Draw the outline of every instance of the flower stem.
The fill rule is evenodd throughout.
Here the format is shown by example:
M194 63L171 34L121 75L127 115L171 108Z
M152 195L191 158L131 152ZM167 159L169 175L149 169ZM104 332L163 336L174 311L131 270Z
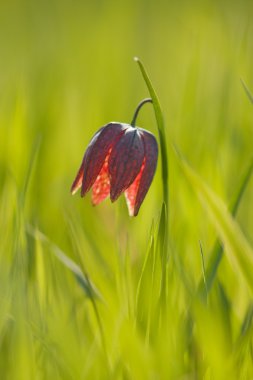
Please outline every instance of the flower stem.
M151 103L153 102L151 98L148 98L144 99L140 102L135 111L132 122L131 121L131 126L134 127L135 127L136 120L139 112L142 107L145 103Z
M169 173L168 161L167 146L165 126L163 115L161 108L160 103L152 84L147 73L145 68L140 60L136 56L135 60L139 66L141 72L144 80L147 86L148 90L153 102L153 106L157 123L158 130L160 143L161 157L162 180L163 192L163 202L159 226L158 237L158 245L161 257L162 270L161 279L160 299L159 302L161 309L162 320L167 326L167 320L166 316L167 310L167 277L168 255L168 244L169 222L168 218L169 200L169 185L168 181Z
M168 221L169 199L169 175L168 160L167 147L165 127L164 119L159 100L146 71L142 63L136 56L134 59L138 64L144 80L146 84L150 94L152 100L156 118L159 136L161 152L162 174L163 198L166 208L167 226L168 228Z

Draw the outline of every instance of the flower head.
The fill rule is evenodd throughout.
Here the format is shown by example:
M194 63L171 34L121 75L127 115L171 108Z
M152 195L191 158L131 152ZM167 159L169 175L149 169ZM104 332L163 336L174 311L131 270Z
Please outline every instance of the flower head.
M158 152L158 145L153 134L143 129L127 124L111 122L100 129L93 137L86 151L79 170L71 188L72 195L80 188L82 198L92 187L92 201L93 205L97 205L110 195L112 203L124 192L126 199L130 216L136 216L150 186L156 169Z

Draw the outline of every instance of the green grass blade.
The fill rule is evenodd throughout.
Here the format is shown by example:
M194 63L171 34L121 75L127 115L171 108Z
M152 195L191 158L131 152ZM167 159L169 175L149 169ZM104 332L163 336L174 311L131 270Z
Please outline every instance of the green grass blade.
M251 334L253 327L253 306L252 302L251 302L247 309L245 316L243 320L242 326L241 326L239 339L243 339L244 338L248 335L249 339L252 335Z
M248 285L253 294L253 279L252 275L253 271L253 250L252 248L243 234L239 226L230 214L222 200L204 183L184 159L178 155L179 161L185 175L207 212L207 215L212 222L222 243L223 242L229 261L238 268Z
M242 78L241 81L241 82L248 98L253 105L253 96L249 89L243 80Z
M208 292L207 289L206 272L206 268L205 263L203 250L201 242L199 242L200 248L201 260L202 272L203 278L202 282L205 288L206 294L206 296Z
M161 216L158 237L158 249L160 250L160 254L162 258L162 276L161 291L160 298L161 304L165 305L166 293L166 279L167 273L166 269L167 263L168 239L168 217L169 195L168 177L169 177L168 161L167 146L164 119L159 100L157 95L147 73L147 72L139 58L135 57L135 60L138 64L144 80L147 86L150 96L152 99L155 114L159 136L161 155L161 160L163 195L163 203Z
M227 295L224 287L221 282L218 281L217 288L216 297L216 301L218 305L218 310L221 316L222 316L223 324L223 331L225 335L226 333L226 343L227 341L229 347L231 348L232 346L232 336L231 315L231 302Z
M158 242L157 247L158 253L160 253L161 264L162 266L166 263L167 259L167 257L165 254L164 246L166 238L166 233L167 219L166 221L167 216L167 212L165 203L162 204L162 205L159 223L158 227L158 231L157 238Z
M243 319L236 342L235 348L236 348L235 352L239 366L241 367L246 364L247 366L247 358L249 353L252 352L252 344L253 320L253 306L252 302L250 302ZM252 359L250 362L252 366Z
M48 245L50 249L55 256L61 263L73 273L76 279L79 284L83 289L88 297L92 299L95 297L96 298L102 299L101 295L96 288L91 282L87 274L84 274L80 267L72 260L56 245L49 240L48 237L41 232L37 230L32 226L28 224L27 230L28 234L38 239Z
M146 331L148 330L148 322L150 318L150 313L151 303L153 298L152 296L153 292L152 279L153 275L154 257L155 252L154 249L154 228L152 223L150 234L150 240L149 245L142 267L137 287L136 298L136 307L137 319L139 323L143 326ZM150 292L146 292L150 285L151 282L151 287Z
M29 163L27 171L24 182L23 188L20 194L19 203L21 208L22 208L21 205L24 207L26 196L29 186L32 176L37 160L39 151L40 150L41 140L41 136L39 135L35 141L33 146Z
M162 275L161 279L160 302L161 307L165 310L166 302L166 295L167 273L167 259L168 261L167 250L165 245L167 242L167 214L166 205L164 202L162 205L161 213L158 230L157 241L158 239L157 250L157 254L161 253L160 254L161 266L161 271Z
M169 175L168 162L167 146L166 139L165 126L164 119L159 100L151 82L147 73L147 72L139 58L135 57L134 59L138 64L142 74L144 80L147 86L150 96L152 99L156 120L158 129L160 144L162 164L162 171L163 193L163 199L166 206L168 212L169 195L168 178Z
M91 282L87 273L83 273L80 267L72 260L56 245L49 240L46 235L41 232L37 230L32 226L28 224L27 231L31 236L36 237L42 242L46 243L49 247L52 252L63 265L71 271L74 275L77 281L84 291L86 295L90 300L94 311L100 333L101 341L103 347L108 374L110 370L110 366L107 349L104 332L101 320L96 303L96 299L102 300L102 297L92 282Z
M211 252L210 259L206 271L206 285L202 280L199 286L199 291L203 296L203 291L209 293L212 287L214 280L216 276L219 265L223 255L223 247L219 239L215 243ZM235 216L236 214L242 198L251 177L253 170L253 159L252 159L246 170L236 191L234 197L230 203L229 210L232 216Z

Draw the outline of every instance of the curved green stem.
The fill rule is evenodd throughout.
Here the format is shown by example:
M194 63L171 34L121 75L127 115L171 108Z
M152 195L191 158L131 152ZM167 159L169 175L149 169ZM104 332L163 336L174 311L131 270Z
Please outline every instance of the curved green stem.
M153 87L146 71L142 63L136 56L134 59L138 64L145 82L148 88L153 104L157 125L158 129L160 145L161 152L162 168L162 172L163 194L163 200L165 204L166 208L166 214L168 214L169 198L169 192L168 181L169 177L168 162L167 146L166 141L165 126L162 112L158 98Z
M137 117L140 110L144 104L148 103L152 103L152 99L151 98L147 98L143 100L142 100L137 107L134 114L131 124L132 127L135 127Z
M168 217L169 195L168 176L169 178L168 161L167 146L166 139L165 126L162 112L158 98L153 87L146 71L141 61L137 58L134 59L138 64L152 100L156 119L160 143L161 159L162 180L163 194L163 202L160 219L159 225L158 238L158 250L160 251L162 270L161 279L160 298L159 302L161 309L161 313L162 319L166 324L166 316L167 310L166 306L167 302L167 276L168 254L168 238L169 228Z

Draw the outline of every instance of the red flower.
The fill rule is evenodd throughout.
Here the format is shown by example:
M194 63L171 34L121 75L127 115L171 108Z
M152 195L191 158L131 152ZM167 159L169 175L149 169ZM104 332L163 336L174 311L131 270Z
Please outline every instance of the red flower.
M150 186L156 169L158 152L158 146L154 135L144 129L133 127L127 124L112 122L101 128L93 137L86 151L80 168L71 188L72 195L80 188L82 198L92 187L92 201L93 205L97 205L109 195L113 203L124 191L130 216L136 216Z

